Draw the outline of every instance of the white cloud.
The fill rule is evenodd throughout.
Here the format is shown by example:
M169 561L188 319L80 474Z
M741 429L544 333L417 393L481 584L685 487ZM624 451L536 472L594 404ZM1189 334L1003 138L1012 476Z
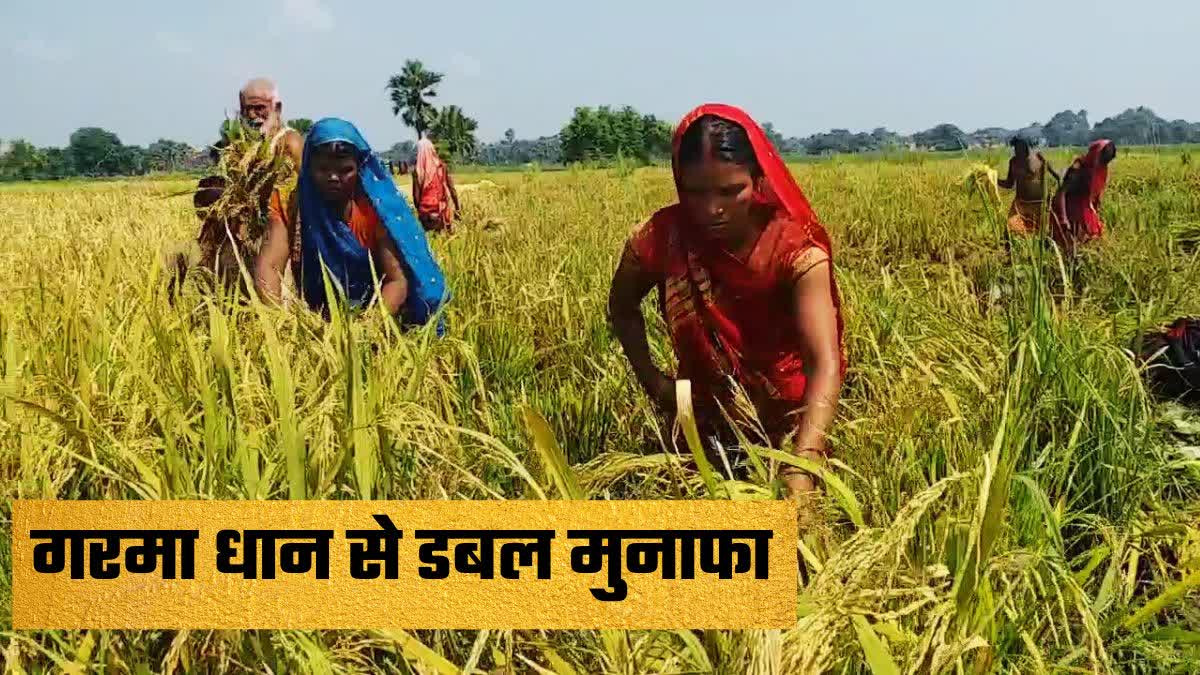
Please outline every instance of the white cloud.
M321 0L280 0L280 9L285 18L297 27L306 30L317 32L326 32L334 28L334 18L332 12L322 4Z
M176 55L186 55L193 52L193 48L190 42L178 34L173 32L160 30L155 32L154 37L154 41L157 46L164 51Z
M482 71L482 67L479 61L473 57L462 52L455 52L451 57L450 63L452 71L460 75L467 77L476 77L480 75Z
M51 63L63 63L72 59L73 53L66 45L49 40L41 36L31 35L24 39L19 40L12 45L13 51L18 55L34 60Z

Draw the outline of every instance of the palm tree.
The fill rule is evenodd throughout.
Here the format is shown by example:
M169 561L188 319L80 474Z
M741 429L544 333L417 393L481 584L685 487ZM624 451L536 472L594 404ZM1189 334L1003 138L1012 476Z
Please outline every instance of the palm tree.
M390 78L387 85L394 115L400 115L404 123L415 130L419 138L423 137L427 129L431 127L436 117L436 111L428 99L436 97L436 86L443 80L443 74L427 70L420 60L406 60L401 73Z
M451 155L461 160L475 155L477 148L477 141L475 135L477 124L475 120L465 115L460 107L455 105L450 105L441 110L437 115L430 129L430 136L437 141L440 146Z

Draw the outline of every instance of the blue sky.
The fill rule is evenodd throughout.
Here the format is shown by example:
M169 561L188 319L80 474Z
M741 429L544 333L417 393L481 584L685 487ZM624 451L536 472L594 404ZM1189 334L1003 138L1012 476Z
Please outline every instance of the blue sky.
M713 100L734 103L791 136L835 128L868 129L883 125L906 133L949 120L969 130L983 126L1022 126L1066 108L1088 110L1093 123L1132 105L1149 105L1164 117L1200 120L1199 51L1200 3L1195 0L1009 0L1005 2L840 0L830 2L613 0L601 1L422 2L435 10L418 23L417 3L315 0L41 2L0 0L0 138L26 138L40 145L63 145L74 128L94 125L112 129L127 143L145 144L165 136L199 145L211 141L245 78L266 74L279 82L287 117L343 116L357 123L376 148L413 136L390 112L383 84L410 57L447 74L438 102L458 104L479 121L481 140L493 140L512 126L522 138L557 132L577 105L628 104L673 121L697 103Z

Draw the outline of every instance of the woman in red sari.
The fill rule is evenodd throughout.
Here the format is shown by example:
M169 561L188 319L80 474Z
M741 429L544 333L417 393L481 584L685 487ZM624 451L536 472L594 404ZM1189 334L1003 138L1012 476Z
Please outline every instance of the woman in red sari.
M797 183L759 125L740 109L716 104L699 107L682 120L673 139L673 169L679 202L657 212L630 237L612 283L608 307L614 330L642 387L663 410L674 410L674 379L653 365L640 306L643 298L656 287L679 365L676 377L692 381L698 421L707 437L721 437L722 409L732 416L733 382L746 390L770 442L777 447L789 439L792 451L818 461L825 455L825 435L834 417L845 365L842 347L842 322L832 264L830 241ZM812 490L812 476L794 471L784 475L790 494Z
M417 146L416 162L412 177L413 200L420 221L428 231L452 231L454 215L460 209L458 195L451 176L444 162L439 158L432 142L427 139L421 139Z
M1104 225L1098 213L1099 204L1107 183L1109 163L1116 157L1116 146L1111 140L1101 139L1092 143L1087 153L1077 158L1066 173L1054 200L1054 238L1061 247L1069 251L1077 244L1100 238L1104 232Z

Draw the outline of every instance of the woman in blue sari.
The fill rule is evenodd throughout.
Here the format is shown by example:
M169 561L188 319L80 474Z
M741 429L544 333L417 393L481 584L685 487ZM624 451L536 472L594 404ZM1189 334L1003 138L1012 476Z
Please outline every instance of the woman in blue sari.
M327 271L332 288L354 308L366 307L376 300L406 324L426 324L449 297L445 278L432 253L423 230L387 170L352 123L328 117L317 122L307 135L298 185L288 206L276 195L272 197L269 232L256 262L256 285L261 297L278 300L285 266L290 261L297 287L310 308L327 315L329 303L323 271ZM439 335L444 327L439 320ZM377 293L375 279L380 281Z

